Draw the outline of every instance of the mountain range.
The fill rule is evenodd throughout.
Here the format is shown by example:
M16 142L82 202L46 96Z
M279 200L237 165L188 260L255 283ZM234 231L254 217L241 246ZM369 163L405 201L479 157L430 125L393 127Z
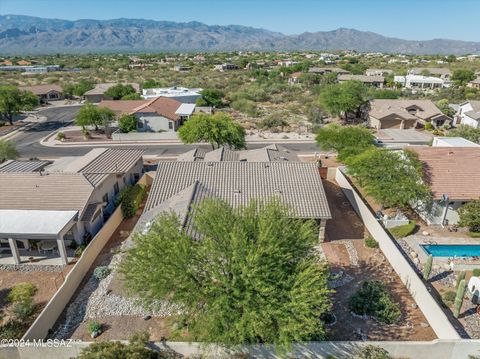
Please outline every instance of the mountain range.
M287 50L353 50L361 52L374 52L416 54L480 54L480 42L472 42L443 39L420 41L405 40L383 36L375 33L343 28L331 31L307 32L297 35L288 35L263 29L236 25L208 25L198 22L181 23L140 19L86 20L71 21L67 20L42 18L19 15L0 15L0 53L9 54L85 53L92 52L148 52L171 51L219 51L242 50L274 51Z

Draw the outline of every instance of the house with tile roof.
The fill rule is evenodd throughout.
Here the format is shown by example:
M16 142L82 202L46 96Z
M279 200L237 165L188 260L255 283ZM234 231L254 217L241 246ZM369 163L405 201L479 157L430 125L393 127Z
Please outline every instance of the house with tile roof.
M118 83L99 83L101 84L96 84L94 88L84 93L84 96L83 94L85 100L91 103L98 103L105 99L107 99L104 95L107 90L114 86L118 85ZM140 93L140 85L136 83L126 83L122 85L131 85L137 93Z
M143 150L95 148L84 156L63 158L53 161L10 161L0 165L0 248L1 252L10 250L15 264L23 263L26 259L21 255L22 251L30 250L30 241L56 243L50 247L59 252L62 264L68 264L67 247L73 242L80 245L86 236L92 237L98 232L115 208L115 200L121 189L138 181L143 171Z
M433 200L431 204L423 206L417 211L422 218L430 225L439 225L444 226L457 224L459 220L458 209L467 202L480 198L480 188L479 184L480 172L480 147L422 147L411 147L418 155L420 160L423 164L425 174L424 179L430 188Z
M435 128L451 122L451 118L443 114L437 106L431 100L403 100L375 99L370 102L369 121L369 125L377 130L384 129L408 129L422 127L427 123L431 123Z
M125 114L134 115L137 119L137 131L142 132L174 132L195 112L196 104L181 103L180 101L167 97L157 97L149 100L105 100L100 102L99 106L108 108L115 112L119 116Z
M385 78L383 76L373 75L371 76L363 75L343 74L339 74L337 77L338 82L341 83L349 81L357 81L361 82L366 85L378 88L383 88L385 82Z
M28 91L34 93L38 97L40 102L45 103L49 103L47 102L52 101L63 100L63 90L60 86L53 84L48 84L44 85L24 86L18 88L23 91Z
M288 161L256 162L224 160L226 161L168 161L159 163L158 167L139 226L141 231L147 230L151 224L161 213L173 211L181 219L182 227L195 239L195 227L191 220L193 208L206 198L217 198L225 201L235 208L242 207L254 200L260 203L274 199L279 200L290 208L292 217L302 219L313 219L318 224L320 241L324 239L325 228L327 220L331 218L331 214L317 164Z
M480 101L476 101L470 100L472 101L467 101L459 105L459 107L455 116L455 123L456 125L460 124L469 126L475 128L480 128Z

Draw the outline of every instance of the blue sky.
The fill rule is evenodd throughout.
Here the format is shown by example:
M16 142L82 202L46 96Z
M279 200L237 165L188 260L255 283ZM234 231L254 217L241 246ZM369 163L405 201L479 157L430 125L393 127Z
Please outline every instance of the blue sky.
M344 27L376 32L384 35L407 39L422 40L437 38L446 38L462 40L480 41L480 0L222 0L57 0L0 0L0 14L16 14L65 19L84 19L141 18L182 22L197 21L212 25L236 24L263 28L288 34L296 34L307 31L324 31Z

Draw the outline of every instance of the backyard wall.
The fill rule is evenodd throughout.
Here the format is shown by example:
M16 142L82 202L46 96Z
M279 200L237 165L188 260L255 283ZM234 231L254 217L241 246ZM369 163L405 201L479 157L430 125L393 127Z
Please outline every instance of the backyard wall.
M322 342L312 342L294 345L293 349L287 357L292 358L351 358L360 347L370 344L384 348L395 358L412 359L423 359L427 358L444 359L467 359L469 355L479 354L480 340L436 340L429 342L369 342L353 341L345 342L341 341L337 342L326 341ZM83 348L87 347L90 343L86 342L72 342L68 346L52 347L8 347L0 346L0 358L5 359L27 359L48 358L65 359L77 357ZM205 348L198 343L176 342L166 342L164 343L153 343L153 348L168 348L186 356L192 356L200 354L210 354L210 358L226 358L222 351L215 347ZM265 347L258 345L242 347L241 352L256 358L282 358L276 354L272 347Z
M340 168L337 169L335 179L370 233L379 244L380 248L391 265L411 294L415 301L439 339L460 339L459 335L437 302L431 295L422 280L417 274L405 257L394 241L374 216L361 197L353 187Z
M84 251L79 259L72 269L67 275L64 282L33 323L22 339L42 339L47 337L50 328L52 328L62 312L71 299L76 290L98 255L122 221L123 215L120 205L92 240Z
M153 141L164 140L179 141L178 136L176 132L138 132L122 133L118 131L112 133L112 140L117 141Z

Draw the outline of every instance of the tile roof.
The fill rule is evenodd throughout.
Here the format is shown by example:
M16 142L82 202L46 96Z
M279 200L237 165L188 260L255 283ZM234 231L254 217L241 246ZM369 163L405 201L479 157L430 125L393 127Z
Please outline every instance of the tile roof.
M86 95L101 95L105 93L108 89L119 84L120 83L102 83L100 84L96 84L94 88L84 93L84 97ZM135 83L121 83L124 85L130 85L134 88L136 92L140 92L140 88L139 84Z
M263 201L273 197L279 198L292 209L292 215L301 218L331 218L330 212L320 176L316 164L295 162L272 162L268 163L252 162L167 162L159 163L155 178L151 188L145 208L145 212L153 210L158 206L176 196L197 182L202 186L204 192L212 196L225 200L236 208L247 204L254 199Z
M480 120L480 101L476 101L472 100L467 102L472 106L472 110L470 111L465 112L464 114L469 117L476 120Z
M441 199L443 194L447 194L451 200L464 200L466 201L480 198L480 148L458 147L412 147L413 150L419 154L419 159L424 163L424 167L426 174L426 180L430 186L434 199Z
M33 172L38 171L42 169L46 166L52 162L49 161L37 160L21 161L11 160L4 163L0 165L0 172Z
M203 161L206 153L207 153L207 151L201 148L196 148L194 149L186 152L182 154L177 157L177 161Z
M25 86L19 87L19 89L25 91L29 91L35 94L36 95L43 95L48 93L52 91L56 91L61 93L63 90L60 86L53 84L47 84L49 85L45 85Z
M231 150L225 146L212 151L208 151L198 148L187 152L181 155L177 159L177 161L204 161L209 162L232 161L262 162L285 161L298 161L298 158L295 153L282 146L275 144L273 144L259 149L236 151Z
M385 79L383 76L377 76L357 75L345 74L341 74L337 76L338 81L360 81L366 83L380 82L383 83Z
M102 100L98 106L103 107L109 108L117 114L127 114L132 112L136 108L140 106L149 102L148 100Z
M420 75L424 71L429 71L427 72L433 75L443 75L443 76L452 74L449 68L431 68L425 67L427 68L413 68L407 72L411 73L410 74Z
M444 116L443 114L433 102L429 100L401 100L379 99L370 101L370 116L379 119L389 116L393 114L405 119L428 119L439 116ZM416 113L411 113L407 110L410 108L417 108Z
M158 97L151 100L147 101L147 103L142 104L132 110L131 113L136 113L138 112L143 113L145 112L156 113L165 117L172 120L180 120L180 115L175 112L181 107L182 103L174 99L166 97Z

